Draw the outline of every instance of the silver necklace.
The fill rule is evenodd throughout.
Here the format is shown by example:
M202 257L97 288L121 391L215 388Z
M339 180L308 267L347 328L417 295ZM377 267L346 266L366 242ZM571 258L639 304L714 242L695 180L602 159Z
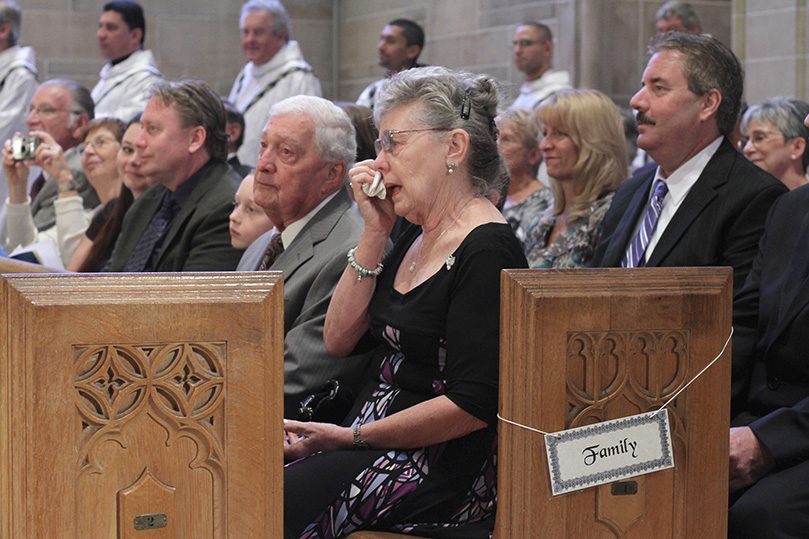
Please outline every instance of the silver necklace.
M457 216L438 236L433 244L436 245L444 234L457 223L464 212L471 203L477 197L474 196L465 204ZM409 267L409 272L414 272L418 263L422 260L424 255L422 251L424 243L424 236L422 232L422 242L419 247L416 257ZM446 263L448 270L454 262L454 258L451 254Z

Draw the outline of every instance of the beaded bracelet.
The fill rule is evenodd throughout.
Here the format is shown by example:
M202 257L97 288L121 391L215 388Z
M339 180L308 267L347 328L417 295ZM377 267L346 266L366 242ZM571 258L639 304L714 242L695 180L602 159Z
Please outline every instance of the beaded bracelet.
M360 431L361 424L356 424L353 428L353 449L356 450L367 449L369 448L368 444L363 441Z
M371 270L360 265L356 261L354 257L356 247L349 250L347 256L349 264L351 268L358 272L358 281L361 281L364 276L371 276L375 277L381 274L383 266L380 262L375 269Z

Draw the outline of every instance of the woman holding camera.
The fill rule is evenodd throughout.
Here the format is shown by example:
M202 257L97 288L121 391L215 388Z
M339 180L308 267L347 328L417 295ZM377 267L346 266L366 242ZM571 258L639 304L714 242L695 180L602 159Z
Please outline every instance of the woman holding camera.
M43 131L34 130L29 134L38 138L40 142L34 153L33 162L50 174L57 181L59 194L54 203L57 224L44 230L37 230L30 209L30 200L27 194L28 166L24 161L15 159L11 141L7 141L2 152L2 165L9 182L7 237L6 245L9 250L52 239L64 266L68 263L79 244L93 216L98 209L90 210L85 209L62 148L51 135ZM94 188L101 202L101 207L120 193L121 185L116 159L124 129L123 123L114 118L103 118L89 122L78 150L82 156L82 165L88 180Z

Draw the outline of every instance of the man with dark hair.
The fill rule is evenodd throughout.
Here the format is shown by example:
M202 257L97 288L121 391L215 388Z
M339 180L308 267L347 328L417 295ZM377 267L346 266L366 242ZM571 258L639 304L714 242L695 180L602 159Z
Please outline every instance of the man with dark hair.
M516 28L513 43L513 56L517 69L525 74L526 81L521 86L519 94L511 106L515 108L534 109L544 100L557 92L571 88L570 77L567 71L556 71L551 68L551 60L554 48L551 30L547 25L536 22L526 22Z
M31 101L26 122L29 131L42 131L48 133L61 147L74 180L61 187L51 175L37 168L34 173L36 177L32 184L29 196L24 199L9 200L7 208L9 219L21 221L20 213L30 212L37 230L44 230L55 226L56 219L54 202L61 191L76 190L83 200L84 208L94 209L100 202L94 189L87 180L81 164L81 158L76 149L87 124L94 116L94 106L88 90L75 81L66 79L53 79L40 84ZM36 158L30 161L20 161L16 163L8 177L9 184L26 184L32 175L29 165L42 165ZM34 155L42 156L44 152L38 152Z
M37 71L35 65L35 53L32 47L22 47L18 44L21 36L21 10L17 3L12 0L0 0L0 142L10 139L14 133L24 131L27 108L37 88ZM3 230L6 220L6 205L1 203L8 197L7 180L4 173L0 169L0 231Z
M673 266L731 266L734 270L734 291L741 289L751 268L770 205L788 189L779 181L751 163L735 150L727 138L735 126L743 88L743 72L739 61L729 49L713 38L698 34L672 32L658 35L651 47L652 55L644 72L641 88L629 102L636 111L639 134L638 143L659 166L655 169L639 173L619 187L603 223L602 237L594 254L594 266L608 267Z
M421 66L417 61L424 46L425 35L422 27L412 20L399 18L390 21L381 32L378 47L378 63L387 70L385 79L373 82L361 93L356 104L374 109L376 93L383 82L397 72Z
M690 3L677 0L671 0L662 5L656 14L656 28L658 34L674 31L697 33L701 33L701 25L699 17L696 11Z
M244 141L245 122L244 117L231 101L222 100L225 108L227 121L226 125L226 129L228 136L228 151L227 162L243 179L251 172L252 168L241 163L237 153Z
M152 84L164 79L157 67L154 56L151 51L142 49L146 29L143 11L139 4L131 0L115 0L104 5L97 33L98 44L101 55L109 61L101 70L99 81L92 91L92 96L96 104L96 116L101 117L112 116L128 122L134 114L143 111L148 98L148 91Z
M134 143L142 164L141 172L156 179L157 183L136 201L127 213L107 270L133 272L156 271L211 271L235 269L242 252L231 247L228 218L240 178L225 162L227 151L226 116L221 100L205 82L189 80L175 83L159 82L149 91L151 96L141 117L142 129Z
M250 0L242 6L240 19L241 41L243 51L248 62L237 76L228 99L243 113L246 126L243 144L238 152L240 163L254 168L258 158L260 135L272 105L288 97L296 95L309 95L322 96L321 86L311 67L305 60L297 42L291 39L291 24L289 16L282 3L277 0Z

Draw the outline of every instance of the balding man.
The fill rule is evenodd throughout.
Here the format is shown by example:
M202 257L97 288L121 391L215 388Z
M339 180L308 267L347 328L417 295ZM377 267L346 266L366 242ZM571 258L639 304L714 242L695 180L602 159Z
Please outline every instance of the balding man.
M239 270L271 270L284 272L285 384L285 417L295 418L303 397L316 391L326 380L336 379L345 386L358 388L369 358L364 354L338 358L327 354L323 340L323 326L330 299L346 265L346 255L359 241L364 225L358 210L343 186L356 151L355 130L347 114L331 102L312 96L296 96L275 104L261 136L260 155L254 181L254 200L267 214L276 228L261 237L248 248L239 265Z
M41 84L32 98L26 119L28 131L43 131L50 135L62 149L73 179L67 185L61 185L47 172L28 166L38 164L36 160L22 161L6 172L10 188L8 210L9 221L21 221L21 215L30 212L37 230L46 230L56 225L55 201L61 191L74 190L81 196L85 209L92 209L99 205L100 201L94 189L87 180L81 164L81 158L76 148L87 124L94 117L94 105L88 90L76 82L68 79L53 79ZM25 196L25 188L34 174L38 174L33 181L28 197ZM5 245L11 249L15 246Z

